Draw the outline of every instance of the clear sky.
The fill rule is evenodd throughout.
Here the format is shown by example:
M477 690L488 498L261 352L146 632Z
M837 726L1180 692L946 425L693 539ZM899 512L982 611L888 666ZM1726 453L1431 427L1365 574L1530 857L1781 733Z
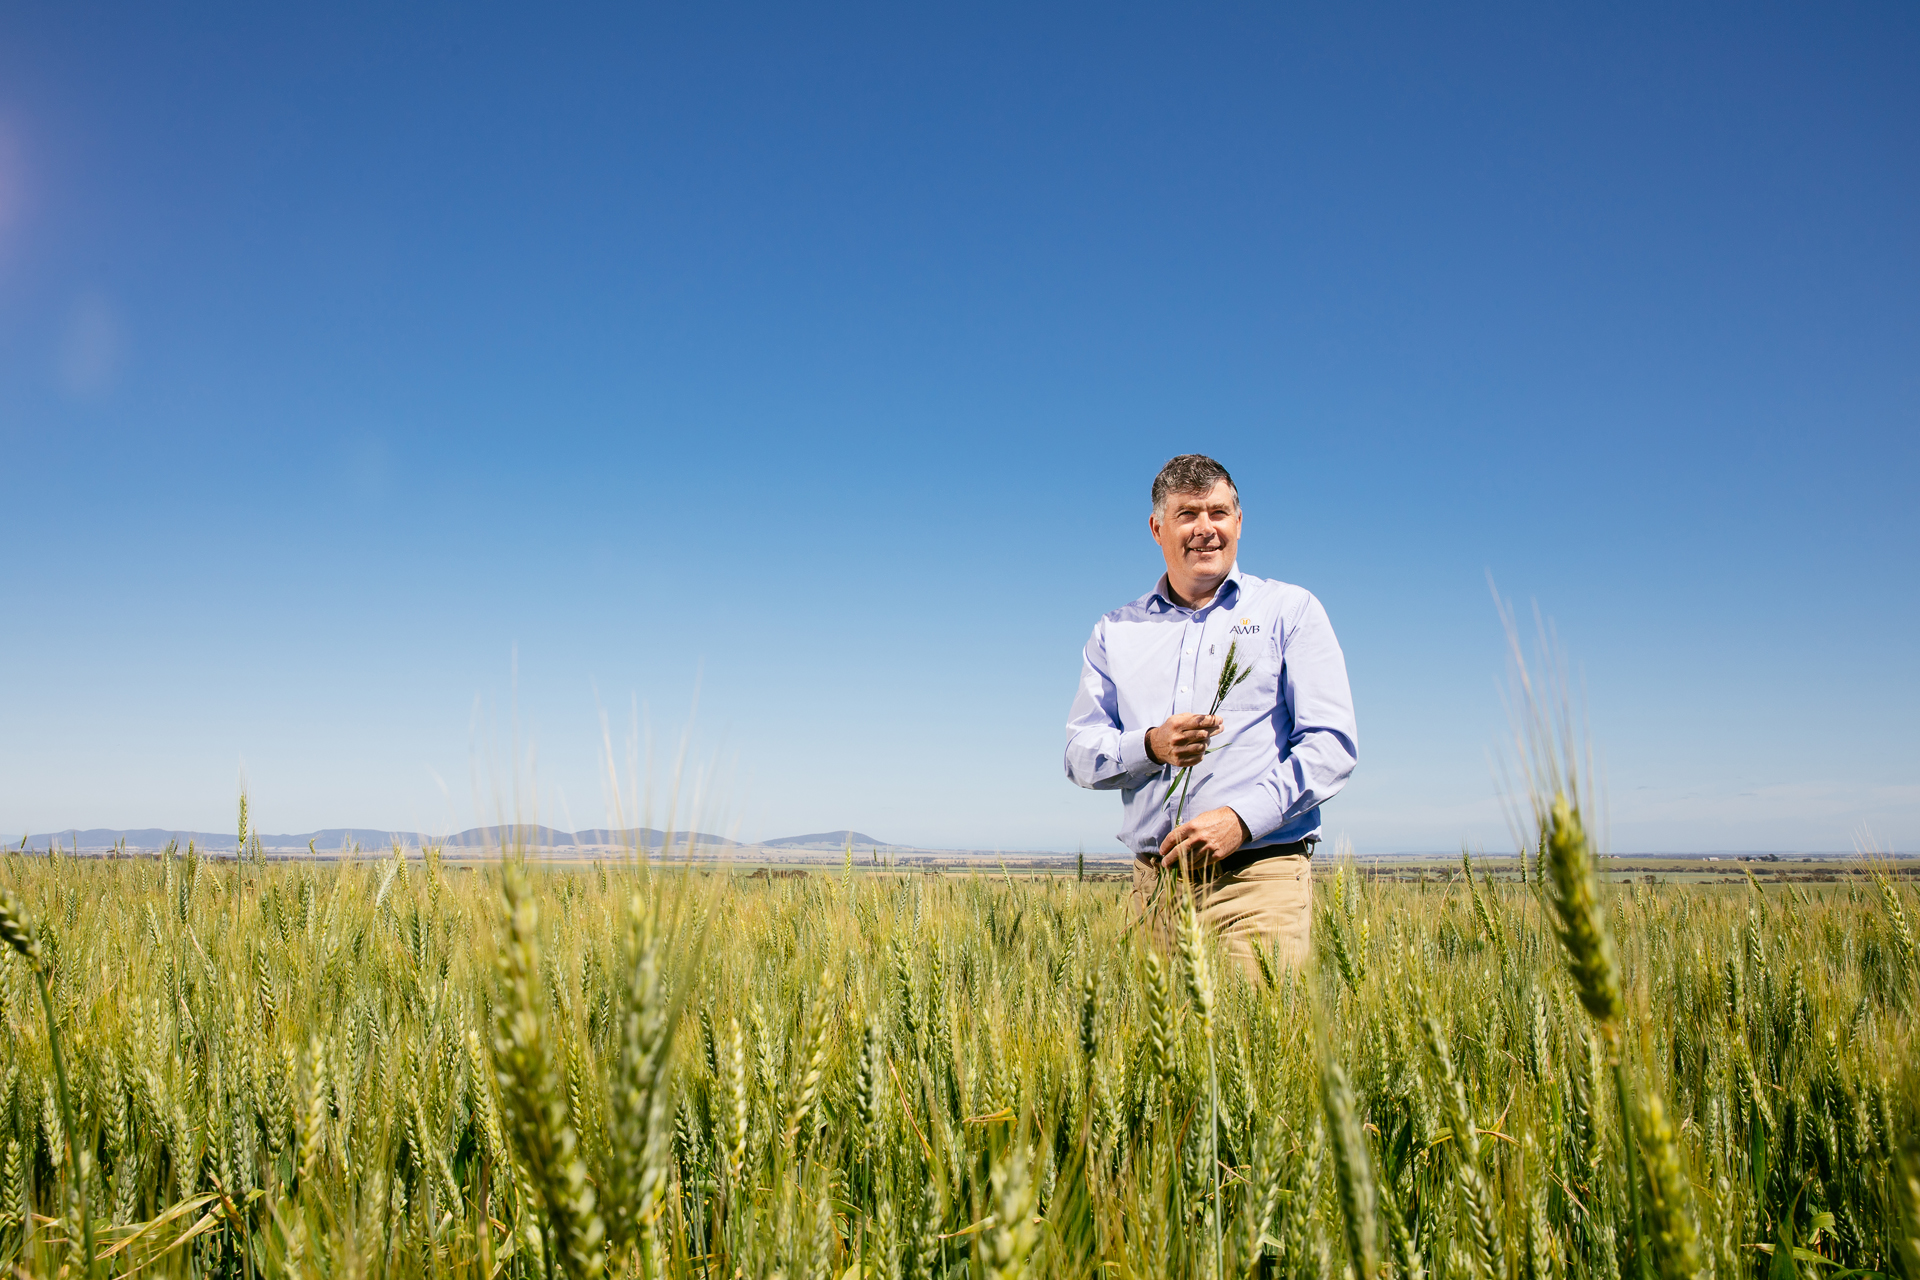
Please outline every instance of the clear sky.
M1616 849L1920 847L1920 516L1920 10L1908 4L1548 6L313 6L10 4L0 25L0 831L129 826L228 829L243 771L263 828L468 826L511 804L563 828L606 822L600 707L620 757L638 704L664 761L690 723L707 822L752 838L850 826L894 843L1119 852L1117 799L1064 781L1062 723L1094 618L1151 588L1160 564L1145 529L1148 481L1169 454L1202 450L1232 468L1247 505L1242 568L1306 585L1324 601L1347 652L1361 728L1359 773L1325 819L1360 852L1509 845L1489 759L1503 741L1503 638L1486 584L1551 618L1584 685Z

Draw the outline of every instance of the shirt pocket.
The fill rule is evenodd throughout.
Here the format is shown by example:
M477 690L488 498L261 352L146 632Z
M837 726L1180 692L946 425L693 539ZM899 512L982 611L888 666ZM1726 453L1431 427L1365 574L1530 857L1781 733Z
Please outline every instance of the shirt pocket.
M1271 638L1263 636L1254 639L1253 644L1240 643L1236 658L1248 667L1249 673L1228 695L1221 707L1222 717L1244 723L1270 715L1278 708L1281 662L1277 642Z

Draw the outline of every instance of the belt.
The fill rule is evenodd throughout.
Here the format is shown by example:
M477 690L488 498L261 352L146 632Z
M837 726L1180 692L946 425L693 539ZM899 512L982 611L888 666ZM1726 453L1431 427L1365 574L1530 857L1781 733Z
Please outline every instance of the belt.
M1269 858L1287 856L1300 856L1311 857L1314 845L1319 842L1311 837L1285 844L1264 846L1249 850L1242 850L1198 870L1200 875L1207 878L1236 875L1253 865ZM1142 855L1142 860L1157 863L1158 859L1152 855Z

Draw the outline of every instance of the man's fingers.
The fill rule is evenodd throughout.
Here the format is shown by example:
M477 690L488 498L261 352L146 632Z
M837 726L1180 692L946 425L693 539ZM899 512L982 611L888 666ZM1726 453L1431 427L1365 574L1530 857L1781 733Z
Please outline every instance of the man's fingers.
M1197 865L1206 860L1204 845L1196 839L1199 833L1193 823L1185 823L1171 831L1161 844L1162 866L1173 867L1181 861L1183 848L1187 856L1186 860Z
M1166 735L1168 741L1175 748L1190 744L1204 744L1223 727L1219 718L1203 717L1197 719L1195 723L1167 730Z
M1167 868L1183 862L1188 870L1206 867L1227 855L1238 842L1230 839L1221 839L1221 833L1209 825L1209 814L1198 819L1184 823L1169 833L1160 845L1161 864Z
M1163 857L1162 866L1170 867L1183 864L1188 868L1201 868L1216 859L1201 841L1189 841L1177 846Z
M1161 841L1160 852L1164 855L1170 853L1181 842L1193 833L1192 824L1188 823L1175 828Z

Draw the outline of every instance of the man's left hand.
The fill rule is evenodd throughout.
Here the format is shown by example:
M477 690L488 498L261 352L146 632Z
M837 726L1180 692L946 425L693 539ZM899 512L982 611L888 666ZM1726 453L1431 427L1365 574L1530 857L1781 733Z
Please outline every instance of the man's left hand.
M1230 807L1221 807L1201 814L1177 827L1166 836L1160 847L1162 865L1166 867L1183 866L1189 869L1198 869L1231 855L1250 837L1250 833L1236 811Z

